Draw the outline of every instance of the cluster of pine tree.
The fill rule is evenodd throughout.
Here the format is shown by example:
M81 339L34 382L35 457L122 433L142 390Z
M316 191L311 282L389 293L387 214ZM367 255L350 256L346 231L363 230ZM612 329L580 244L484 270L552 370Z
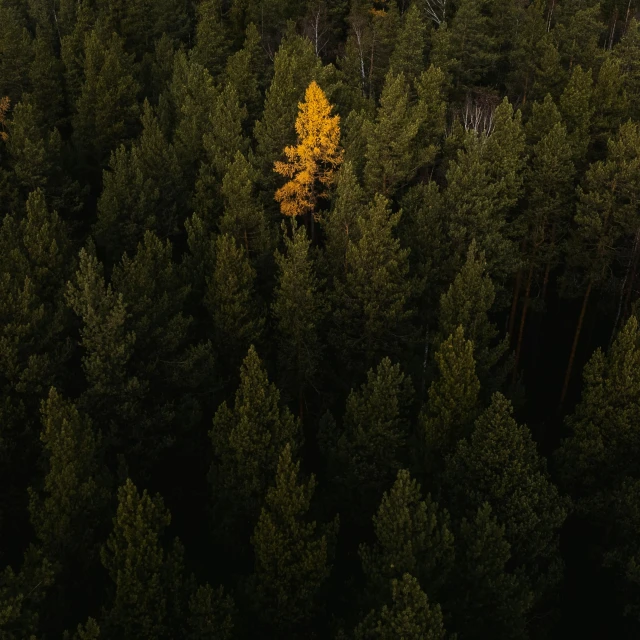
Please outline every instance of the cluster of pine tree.
M234 640L268 638L359 640L508 640L640 636L640 23L631 0L0 0L0 640Z

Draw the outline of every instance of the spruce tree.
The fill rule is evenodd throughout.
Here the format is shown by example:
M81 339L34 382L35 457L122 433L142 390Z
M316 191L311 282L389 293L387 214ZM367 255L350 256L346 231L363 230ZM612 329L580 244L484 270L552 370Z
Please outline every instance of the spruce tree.
M378 611L371 611L355 630L354 635L355 640L392 640L398 638L406 640L442 640L446 637L441 609L438 604L431 604L425 592L421 589L418 581L407 572L398 580L394 579L391 583L391 605L386 604Z
M222 18L222 7L219 0L206 0L197 6L197 20L195 36L195 43L191 51L191 60L195 62L208 70L213 78L217 78L222 72L228 56L229 39Z
M308 521L308 513L315 488L315 478L312 474L307 483L299 479L300 463L292 460L291 446L287 444L280 455L275 478L275 486L270 487L266 496L265 503L251 539L255 555L255 568L250 585L250 592L253 596L257 614L265 626L280 634L293 634L307 627L320 612L319 591L331 571L330 556L339 523L338 517L322 531L318 529L316 522Z

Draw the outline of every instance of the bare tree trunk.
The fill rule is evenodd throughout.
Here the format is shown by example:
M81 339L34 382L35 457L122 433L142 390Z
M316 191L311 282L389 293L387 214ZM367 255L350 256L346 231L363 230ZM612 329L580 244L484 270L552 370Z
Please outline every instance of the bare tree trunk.
M567 393L570 380L580 334L582 328L587 307L592 288L592 281L590 280L584 295L583 302L575 333L569 360L564 380L560 401L560 407L562 407Z
M516 351L513 369L513 375L512 380L514 384L517 378L518 366L521 353L522 344L527 312L529 307L531 286L533 278L534 267L532 262L529 270L524 297L523 309L520 322Z

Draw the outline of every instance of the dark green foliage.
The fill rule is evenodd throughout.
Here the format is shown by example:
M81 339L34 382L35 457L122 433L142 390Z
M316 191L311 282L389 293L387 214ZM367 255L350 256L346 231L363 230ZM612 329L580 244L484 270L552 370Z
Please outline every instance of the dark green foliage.
M495 394L489 407L476 422L474 431L469 439L460 441L454 454L448 458L445 480L453 514L472 517L478 507L487 502L500 523L505 526L505 538L511 546L512 563L526 576L530 588L538 601L547 596L557 586L562 574L562 563L559 552L559 530L567 516L567 501L550 481L545 462L539 455L527 427L518 425L512 416L512 405L500 394Z
M292 633L307 626L318 612L317 593L330 574L330 552L338 527L338 517L323 532L317 531L317 523L306 521L315 487L315 479L312 474L307 483L298 481L300 463L292 460L291 446L287 444L280 455L274 485L269 488L261 514L251 539L255 556L255 568L250 585L250 590L258 616L266 627L282 634Z

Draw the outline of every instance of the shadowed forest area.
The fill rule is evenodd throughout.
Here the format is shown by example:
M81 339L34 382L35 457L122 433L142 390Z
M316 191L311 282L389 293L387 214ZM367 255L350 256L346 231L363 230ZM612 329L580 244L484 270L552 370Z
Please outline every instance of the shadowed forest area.
M0 0L0 640L242 640L249 639L422 640L639 638L640 622L640 6L625 0Z

